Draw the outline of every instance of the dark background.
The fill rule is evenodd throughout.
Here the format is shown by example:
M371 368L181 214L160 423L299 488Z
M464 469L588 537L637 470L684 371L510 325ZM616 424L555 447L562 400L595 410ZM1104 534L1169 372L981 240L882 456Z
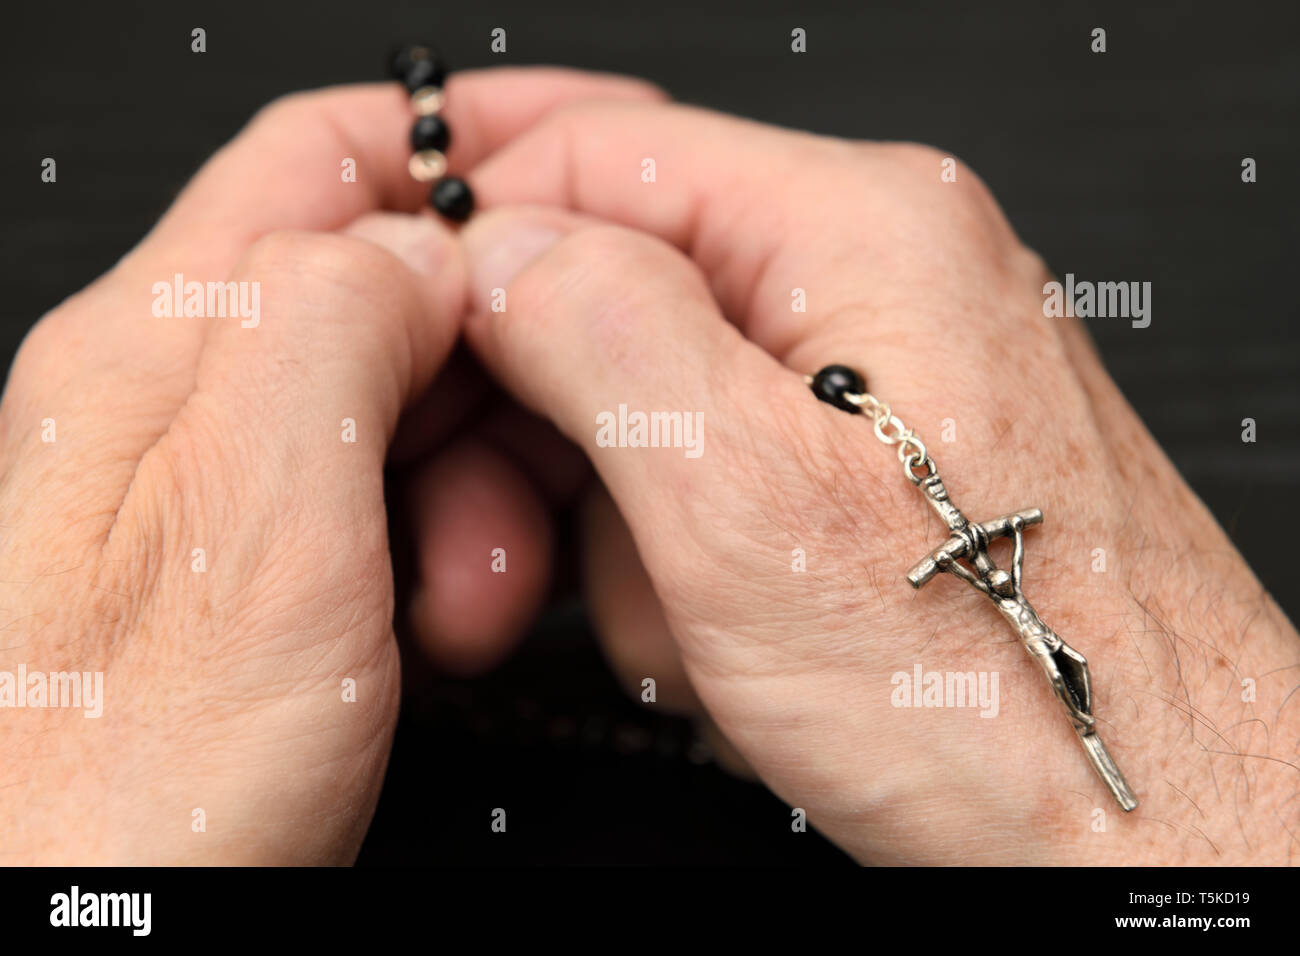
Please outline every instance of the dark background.
M966 160L989 184L1020 234L1062 276L1152 282L1152 326L1141 331L1116 318L1089 321L1110 370L1149 427L1291 617L1299 605L1288 533L1296 509L1274 503L1295 491L1300 455L1300 358L1295 276L1300 70L1295 3L998 5L913 3L879 8L858 4L643 4L408 3L319 0L311 3L14 4L4 13L5 149L0 151L4 294L0 299L0 349L7 361L39 315L110 267L145 232L200 163L267 100L293 89L384 78L384 54L399 40L432 41L459 67L547 63L631 73L653 79L681 99L779 124L833 135L930 142ZM788 810L763 790L731 779L714 766L688 726L626 702L596 651L567 581L560 581L553 608L516 658L484 680L435 682L407 698L385 794L360 862L426 864L509 862L832 862L846 859L816 836L791 834ZM509 809L509 836L489 834L489 813L498 805ZM508 54L490 54L489 34L497 26L508 32ZM57 186L40 183L40 161L58 158ZM208 53L190 53L190 29L207 29ZM808 30L808 53L790 53L790 30ZM1090 32L1105 27L1108 52L1090 53ZM1258 162L1258 183L1241 183L1241 159ZM1239 440L1245 416L1258 422L1257 444Z

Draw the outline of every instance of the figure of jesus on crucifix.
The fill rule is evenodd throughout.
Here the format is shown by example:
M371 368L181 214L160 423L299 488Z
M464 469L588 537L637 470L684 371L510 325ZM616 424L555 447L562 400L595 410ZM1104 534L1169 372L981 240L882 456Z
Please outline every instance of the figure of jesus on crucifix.
M1040 509L1027 509L978 524L970 522L950 501L942 480L935 471L918 483L926 498L948 525L951 532L949 539L909 571L908 580L919 589L937 573L948 571L988 597L1019 635L1022 644L1040 666L1063 705L1095 770L1124 810L1133 810L1138 802L1096 732L1091 711L1091 690L1087 661L1046 625L1025 597L1021 587L1024 552L1023 529L1043 521ZM1013 536L1012 571L997 568L986 552L991 539ZM970 568L961 563L962 558L970 562Z

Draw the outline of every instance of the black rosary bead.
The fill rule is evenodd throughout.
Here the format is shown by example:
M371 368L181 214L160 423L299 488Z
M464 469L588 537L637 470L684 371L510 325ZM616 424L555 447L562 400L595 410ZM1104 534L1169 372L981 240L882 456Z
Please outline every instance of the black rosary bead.
M436 54L431 54L427 56L412 59L409 66L403 74L399 77L409 92L413 93L424 87L442 87L446 76L446 67Z
M413 87L407 86L412 92L422 86L441 86L446 73L446 69L439 54L433 48L422 45L409 45L400 48L391 55L389 62L389 73L395 79L408 84L408 78L417 64L424 64L417 75L420 82ZM427 81L431 77L436 77L436 81Z
M410 134L410 144L414 154L409 164L411 175L418 180L427 181L442 175L446 168L445 153L451 142L450 128L440 114L442 103L442 85L448 71L441 57L430 47L408 46L394 54L390 61L390 71L412 94L412 107L418 115ZM473 213L475 202L472 190L464 180L452 177L437 180L429 196L430 205L445 218L462 223Z
M392 78L399 81L404 80L407 73L416 60L429 58L434 55L430 48L420 45L407 45L398 48L392 52L389 58L389 73Z
M418 152L429 150L446 151L450 142L450 131L444 120L438 114L418 117L412 129L410 140L413 151Z
M448 177L438 182L431 192L430 203L435 210L447 218L462 223L470 216L474 208L474 196L469 186L463 179Z
M817 398L843 410L853 413L861 413L861 408L844 399L846 394L862 394L866 392L866 385L861 375L851 368L841 365L831 365L821 369L814 377L810 387Z

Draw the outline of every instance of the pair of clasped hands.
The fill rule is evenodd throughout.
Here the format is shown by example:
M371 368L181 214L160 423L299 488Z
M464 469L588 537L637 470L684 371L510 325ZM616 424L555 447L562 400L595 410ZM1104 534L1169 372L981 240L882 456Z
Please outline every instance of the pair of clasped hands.
M783 130L678 104L641 81L548 68L459 73L446 88L452 171L471 182L481 210L461 229L436 217L407 170L410 104L397 83L294 94L269 106L204 166L149 235L108 273L37 322L13 364L0 410L3 440L0 670L103 672L103 717L60 708L0 710L0 859L8 863L347 863L357 855L380 789L400 700L394 614L408 615L425 651L447 668L473 673L506 655L545 598L555 509L580 498L586 602L611 664L631 689L654 677L659 707L696 714L762 782L859 861L884 863L1287 863L1296 827L1296 633L1114 388L1077 321L1043 318L1044 263L1020 243L982 182L964 165L945 183L943 151L910 144L855 142ZM1047 521L1026 534L1025 591L1045 620L1090 660L1097 727L1143 803L1127 816L1110 802L1042 675L986 600L947 574L914 593L903 573L947 535L865 420L816 401L801 376L833 362L851 365L929 445L954 499L973 518L1040 506ZM152 286L179 273L192 280L260 283L260 321L151 316ZM893 674L927 671L998 672L1002 699L992 720L972 708L895 707ZM599 445L597 415L627 408L703 414L703 452ZM395 608L385 508L399 508L419 544L420 582L412 605ZM402 463L415 476L400 500L383 500L384 463Z

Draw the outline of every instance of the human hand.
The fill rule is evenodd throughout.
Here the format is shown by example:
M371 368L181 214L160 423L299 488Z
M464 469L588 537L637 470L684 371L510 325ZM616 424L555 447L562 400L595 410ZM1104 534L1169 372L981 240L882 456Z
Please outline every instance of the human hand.
M381 471L400 413L433 379L456 338L465 302L464 263L453 235L432 218L376 213L377 208L418 210L427 190L406 174L409 103L396 85L296 95L272 105L204 168L150 235L105 276L42 318L22 344L0 405L3 463L0 502L6 545L0 568L5 640L0 643L0 673L102 673L102 694L94 708L7 707L0 722L0 858L7 863L310 863L350 861L361 844L382 780L398 703L398 666L392 631L393 595ZM447 114L457 136L452 161L467 169L557 106L587 97L657 97L641 83L548 70L461 74L449 83ZM485 553L503 540L520 549L544 547L535 529L512 519L529 506L508 474L452 447L425 465L424 486L473 484L501 526L462 525L449 533L453 551ZM177 273L187 281L247 283L258 288L257 310L246 317L151 316L151 303ZM490 603L462 576L466 599L485 616L456 623L490 634L528 615L538 599L535 573L494 581ZM340 163L356 160L357 182L341 182ZM415 414L404 423L417 433L427 426ZM426 577L455 572L425 563Z
M591 105L558 111L480 166L471 180L487 212L465 230L476 310L466 331L478 356L523 403L551 418L592 460L618 508L597 497L589 507L587 573L595 622L628 682L680 675L733 744L767 784L860 860L919 863L1282 862L1291 859L1297 719L1285 706L1298 651L1294 630L1122 399L1076 321L1043 318L1044 265L1019 242L975 174L959 165L955 183L940 181L942 152L910 145L853 143L782 131L683 107ZM1091 662L1095 714L1109 747L1143 802L1133 814L1120 814L1086 762L1059 704L1011 632L971 591L948 579L917 595L903 585L906 568L946 535L867 424L814 400L799 376L835 362L862 369L873 392L928 441L953 496L973 517L1035 504L1048 518L1029 540L1025 588L1046 620ZM919 664L927 670L1000 673L1004 692L997 720L980 720L974 710L895 708L891 676ZM620 407L703 415L703 453L601 446L596 417ZM943 420L956 422L957 441L938 443ZM1106 573L1091 572L1096 547L1110 555ZM655 160L656 182L641 182L643 158ZM791 570L795 548L806 554L806 574ZM1254 681L1257 700L1243 701L1243 678ZM488 308L503 288L506 310ZM791 309L802 289L808 311Z

